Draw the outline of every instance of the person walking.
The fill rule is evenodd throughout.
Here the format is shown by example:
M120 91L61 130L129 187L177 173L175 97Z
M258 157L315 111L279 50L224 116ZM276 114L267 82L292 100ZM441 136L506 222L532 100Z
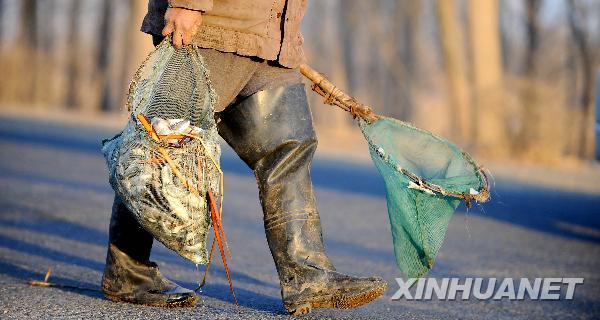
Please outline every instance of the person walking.
M210 80L218 96L216 112L219 133L238 155L253 171L257 181L267 240L280 280L282 301L286 310L295 315L302 315L316 308L355 308L376 299L386 290L387 283L379 277L355 277L337 272L326 253L310 175L311 162L317 146L317 140L304 86L298 67L305 60L300 26L307 4L305 0L150 0L141 31L152 35L155 46L169 35L177 49L190 44L198 45L210 74ZM153 237L139 225L120 199L115 196L109 231L109 244L102 288L108 299L118 301L165 307L192 306L198 301L195 293L179 286L163 277L155 264L149 260Z

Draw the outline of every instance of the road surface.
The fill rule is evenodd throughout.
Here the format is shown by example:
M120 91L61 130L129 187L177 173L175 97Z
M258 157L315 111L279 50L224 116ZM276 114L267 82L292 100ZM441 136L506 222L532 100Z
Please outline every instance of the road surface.
M234 283L240 304L237 308L232 302L223 268L216 262L198 306L191 309L161 309L108 302L98 292L35 287L28 286L27 281L42 278L49 266L55 269L50 281L98 289L104 263L112 192L107 182L105 164L99 152L99 139L115 133L111 131L0 117L0 319L82 318L255 319L289 319L282 306L275 269L265 240L255 182L251 173L232 151L224 148L223 165L226 175L226 196L224 222L233 256L231 263ZM323 223L325 242L332 260L340 271L361 275L381 275L391 284L386 295L370 305L351 311L317 310L305 318L312 319L592 319L600 317L600 194L569 192L516 183L498 178L491 203L467 212L462 207L452 221L431 277L494 277L498 278L583 277L586 283L577 287L574 300L546 301L480 301L473 299L466 301L391 301L391 297L398 288L394 279L402 276L395 265L382 183L373 166L316 158L312 172ZM153 257L165 275L189 288L195 287L199 275L194 266L155 242Z

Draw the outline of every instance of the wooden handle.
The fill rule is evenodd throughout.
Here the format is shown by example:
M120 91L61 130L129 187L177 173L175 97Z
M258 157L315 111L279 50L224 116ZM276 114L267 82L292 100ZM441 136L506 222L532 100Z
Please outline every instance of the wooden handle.
M302 64L299 68L301 73L313 83L313 91L324 97L326 104L335 105L346 111L351 113L355 117L359 117L370 123L375 122L379 117L372 110L372 108L361 103L351 96L339 89L320 73L310 67L306 64Z

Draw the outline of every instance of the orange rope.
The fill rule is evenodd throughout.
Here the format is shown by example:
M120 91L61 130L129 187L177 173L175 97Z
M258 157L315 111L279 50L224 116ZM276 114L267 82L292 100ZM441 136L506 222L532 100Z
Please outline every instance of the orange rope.
M141 113L137 115L137 118L144 127L148 132L153 140L157 141L158 142L160 140L158 136L154 130L151 124L147 118Z
M213 260L214 251L215 251L216 238L213 238L212 245L211 243L211 248L209 256L209 260L205 269L202 281L199 285L199 287L194 291L197 291L204 287L208 278L208 276L209 270Z
M213 191L208 191L207 196L210 206L210 213L215 235L212 243L209 257L209 261L206 268L202 282L196 291L203 287L205 284L208 276L208 272L213 259L213 255L215 250L215 240L218 245L223 264L225 269L231 292L237 306L238 302L234 289L228 265L225 250L223 243L227 246L227 236L223 229L221 220L223 212L217 209L217 203L212 192ZM192 193L198 194L198 190L185 178L171 158L165 148L159 146L158 151L171 168L173 172L180 180L185 187ZM188 137L197 138L190 135L175 136L173 135L157 135L151 124L145 116L140 113L137 118L153 139L157 142L167 139ZM229 250L229 254L231 258L231 254Z
M215 236L218 246L229 284L231 292L237 305L238 303L233 286L232 282L225 252L223 245L222 237L224 234L222 227L221 220L219 216L218 211L214 197L212 191L208 191L208 197L210 202L210 206L211 218L212 219Z

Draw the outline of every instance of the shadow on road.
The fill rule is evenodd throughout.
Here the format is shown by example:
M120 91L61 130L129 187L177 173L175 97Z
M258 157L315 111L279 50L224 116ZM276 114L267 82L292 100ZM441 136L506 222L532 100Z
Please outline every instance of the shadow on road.
M74 292L94 298L99 299L104 299L104 297L100 290L100 288L97 284L93 284L68 278L62 277L50 276L49 282L76 287L79 287L83 289L50 288L43 288L46 290L59 290L71 292ZM29 282L33 280L38 280L40 281L44 279L45 273L41 273L33 272L24 268L4 261L0 261L0 273L19 280L24 285L29 285Z
M76 265L82 267L89 268L95 270L103 270L104 264L99 262L68 253L53 249L43 246L19 240L2 235L0 235L0 247L16 251L49 259L58 262Z
M241 306L280 315L286 314L280 299L268 296L241 288L236 288L236 295ZM43 290L59 290L83 295L101 300L105 300L98 284L94 284L63 277L51 276L49 282L74 287L72 288L43 288ZM20 266L3 261L0 261L0 273L16 279L24 285L28 285L31 280L42 280L46 274L31 271ZM228 303L234 303L227 285L217 284L213 284L205 289L200 293L201 298L208 297ZM184 287L193 288L197 284L187 283L183 283ZM82 289L74 288L78 287Z
M35 219L36 222L1 219L0 226L15 228L31 233L47 234L98 245L106 245L107 235L97 230L62 220ZM75 265L101 272L104 267L104 263L85 258L72 254L16 239L0 234L0 247L43 258L58 262ZM242 306L275 313L284 313L280 299L268 296L236 286L236 293L239 301ZM0 273L20 280L25 284L31 280L43 280L44 274L30 271L18 266L5 262L0 261ZM228 285L209 283L204 289L202 295L226 302L232 301ZM267 283L236 270L232 269L236 282L247 283L253 285L275 287L274 284ZM100 290L98 285L61 277L52 277L51 282L67 285ZM160 261L185 267L190 267L190 264L171 254L155 250L153 256L158 256ZM103 298L102 293L85 290L55 288L99 298ZM221 266L213 265L210 272L212 276L217 275L225 279L225 272ZM198 285L190 282L183 285L188 288L193 288Z
M238 302L241 306L257 310L269 312L275 314L287 314L284 309L281 299L261 294L257 292L244 289L245 288L235 287L235 291ZM212 298L227 303L234 304L233 298L230 292L229 286L224 284L214 284L214 283L202 289L200 294L201 298L204 296ZM184 286L191 288L197 286L197 284L189 283L185 283Z
M93 228L55 216L48 212L22 205L16 201L0 197L0 201L3 205L0 217L0 226L15 230L19 230L19 234L30 235L48 235L99 246L105 247L108 240L107 231ZM102 272L105 263L85 258L60 250L49 248L41 244L36 244L17 239L0 233L0 247L26 254L40 257L56 262L75 265L97 271ZM242 305L260 310L279 313L283 312L280 299L267 296L238 286L235 290ZM30 271L8 263L0 263L0 273L23 280L24 284L31 279L42 279L44 275ZM208 286L204 290L203 295L226 302L231 300L228 286L209 282ZM187 268L192 267L190 263L170 252L155 248L152 257L169 264ZM276 288L277 284L265 282L233 268L232 272L236 282L256 286ZM70 279L53 277L54 282L62 284L84 287L96 288L99 286L80 282ZM210 271L211 277L217 277L226 278L225 271L219 264L214 264ZM76 290L62 289L84 294L95 294L84 290ZM193 288L198 285L189 283L185 287Z
M45 213L30 218L20 217L20 219L9 219L5 217L0 217L0 226L21 230L26 233L33 233L42 234L60 237L67 239L100 246L106 246L108 242L108 238L107 231L102 231L63 219L53 219ZM29 243L8 237L0 234L0 246L18 251L43 257L55 261L69 263L99 271L103 270L104 264L51 249L42 246ZM166 263L173 264L184 267L191 267L190 263L175 255L155 248L152 253L155 258ZM250 276L242 272L232 269L232 271L235 275L236 281L244 282L249 284L267 287L276 287L274 284L268 283ZM216 264L211 267L210 274L225 277L225 270L220 266ZM30 208L20 206L24 216L28 212L32 212ZM15 204L9 205L14 210Z

